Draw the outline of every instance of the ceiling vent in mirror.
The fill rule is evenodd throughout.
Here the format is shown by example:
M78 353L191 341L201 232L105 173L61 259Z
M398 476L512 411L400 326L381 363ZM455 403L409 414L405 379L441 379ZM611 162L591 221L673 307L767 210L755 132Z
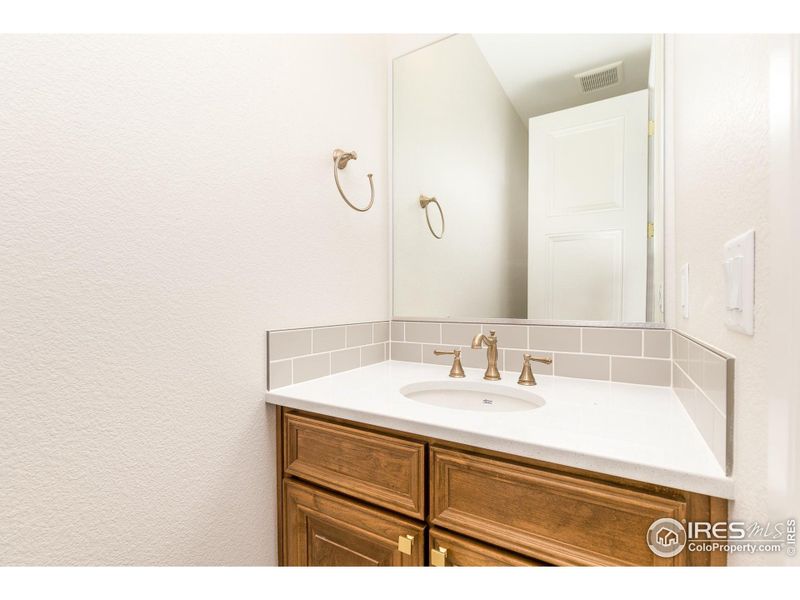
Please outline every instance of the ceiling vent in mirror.
M574 76L578 82L583 93L591 92L620 84L623 78L622 61L616 62L579 73Z

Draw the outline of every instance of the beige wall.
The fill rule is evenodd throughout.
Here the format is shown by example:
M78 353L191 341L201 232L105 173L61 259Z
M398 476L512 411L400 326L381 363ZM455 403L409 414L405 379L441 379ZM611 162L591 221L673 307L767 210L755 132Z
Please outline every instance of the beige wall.
M792 516L767 514L767 398L764 385L768 352L769 310L768 284L769 228L769 36L719 35L679 35L674 37L674 97L675 217L676 273L684 263L690 263L690 317L684 320L677 308L672 322L676 328L732 354L736 357L734 447L734 475L736 482L736 499L731 506L733 519L765 521ZM755 335L751 337L728 330L724 324L724 285L721 261L723 243L752 227L756 233ZM731 564L768 564L774 559L767 554L747 555L732 555ZM675 305L679 304L680 288L675 286Z
M306 325L377 320L388 318L387 63L384 38L363 36L113 36L65 37L1 36L0 41L0 360L0 564L271 564L275 562L275 495L272 412L265 409L265 330ZM372 211L356 214L341 201L332 182L330 152L337 146L358 151L359 157L343 174L343 183L358 201L367 195L366 170L374 172L378 196Z

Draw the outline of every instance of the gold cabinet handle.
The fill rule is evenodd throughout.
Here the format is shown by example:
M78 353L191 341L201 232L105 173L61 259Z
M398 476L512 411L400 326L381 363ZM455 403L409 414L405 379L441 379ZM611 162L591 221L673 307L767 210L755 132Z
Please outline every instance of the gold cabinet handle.
M440 546L439 545L438 549L431 548L430 555L430 562L431 566L438 567L446 567L447 549Z
M407 555L411 555L412 553L415 537L411 535L407 535L403 536L402 535L398 537L398 551L402 553Z

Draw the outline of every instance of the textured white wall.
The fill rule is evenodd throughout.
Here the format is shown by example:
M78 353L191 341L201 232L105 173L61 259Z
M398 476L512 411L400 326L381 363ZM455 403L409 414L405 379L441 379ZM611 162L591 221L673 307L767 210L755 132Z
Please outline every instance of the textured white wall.
M116 36L64 37L1 36L0 47L0 564L270 564L275 562L273 416L265 407L265 329L388 318L388 205L386 189L387 59L384 38L351 36ZM343 182L360 202L368 192L365 172L374 171L378 194L374 210L359 215L340 201L332 180L330 152L337 146L358 151L359 157L343 175Z
M674 324L679 329L736 356L734 466L737 499L731 505L731 518L764 523L770 519L767 509L767 400L765 386L769 317L768 277L769 235L769 36L717 35L677 35L674 47L674 120L676 269L688 261L690 265L690 317L684 320L678 310ZM755 336L751 337L729 331L724 324L724 283L721 262L723 243L752 227L756 232ZM730 564L770 564L769 554L731 555ZM774 521L794 515L772 515ZM675 285L677 305L681 288Z
M394 61L394 114L395 118L393 166L394 210L394 315L410 317L525 317L527 312L527 130L471 35L457 35ZM433 238L418 202L419 193L439 198L447 222L443 240ZM437 232L441 219L435 206L429 206L432 223Z

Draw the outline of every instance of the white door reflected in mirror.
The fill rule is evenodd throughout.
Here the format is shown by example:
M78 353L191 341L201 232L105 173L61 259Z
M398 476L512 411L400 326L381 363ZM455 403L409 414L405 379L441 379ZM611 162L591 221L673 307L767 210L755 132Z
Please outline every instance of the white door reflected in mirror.
M612 98L531 118L529 129L529 203L528 318L539 319L645 322L646 317L647 253L647 172L648 90L642 90Z

